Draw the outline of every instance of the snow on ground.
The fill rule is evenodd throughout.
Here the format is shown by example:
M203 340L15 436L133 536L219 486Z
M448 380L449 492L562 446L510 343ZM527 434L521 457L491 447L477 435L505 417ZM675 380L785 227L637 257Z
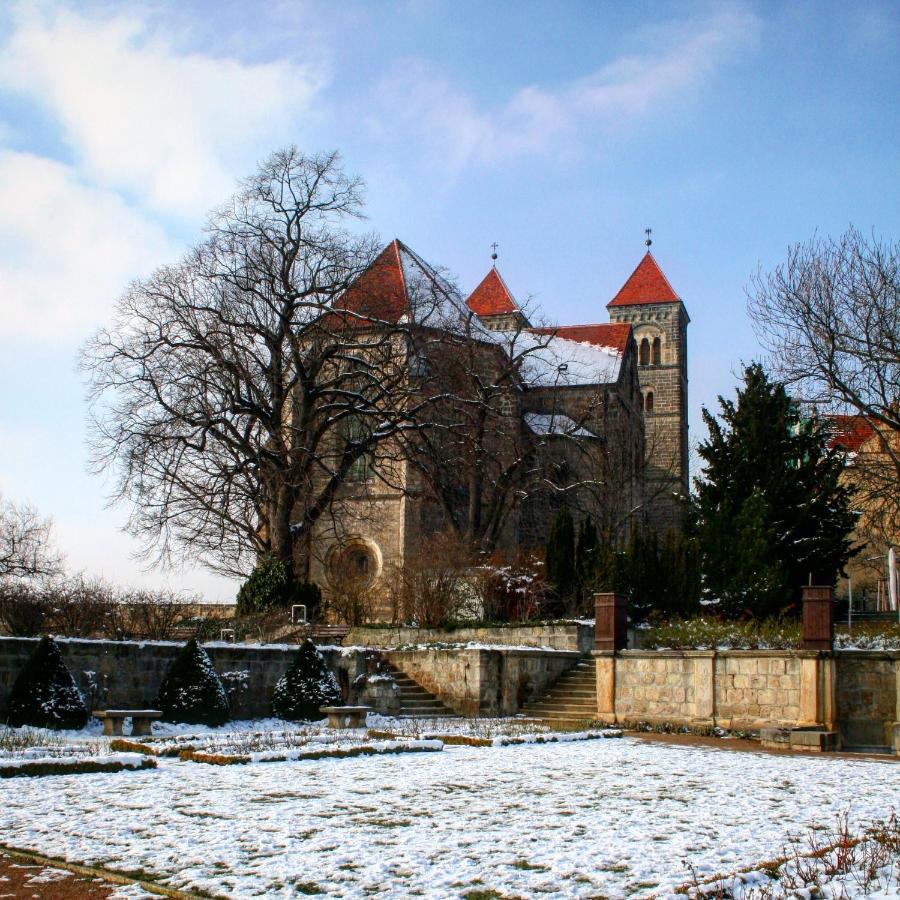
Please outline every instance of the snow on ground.
M900 806L900 769L887 762L729 752L707 747L677 746L625 739L497 748L446 747L442 753L221 767L160 758L156 772L18 779L15 784L0 784L0 832L10 845L123 870L144 870L171 886L235 897L286 896L318 890L333 896L460 896L477 889L529 896L639 896L668 889L689 877L683 861L691 860L699 876L737 869L777 855L790 834L801 835L812 821L830 826L839 812L849 809L852 822L867 821Z

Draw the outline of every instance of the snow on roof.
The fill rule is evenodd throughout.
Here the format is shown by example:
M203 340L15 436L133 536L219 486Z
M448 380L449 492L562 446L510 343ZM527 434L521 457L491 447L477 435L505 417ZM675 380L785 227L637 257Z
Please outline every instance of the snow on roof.
M570 437L595 437L597 436L567 416L560 414L544 414L527 412L523 416L526 424L533 433L541 435L562 435Z
M622 354L626 349L629 337L631 333L631 325L627 323L605 323L601 324L561 326L534 328L534 332L540 334L549 334L580 343L589 343L602 347L611 348Z
M616 383L621 369L622 353L611 347L605 347L590 343L565 339L553 333L556 329L550 329L550 333L530 330L485 332L481 338L499 344L509 356L520 361L520 374L524 387L573 386Z
M680 302L680 299L663 273L652 254L648 251L621 289L607 307L675 302Z

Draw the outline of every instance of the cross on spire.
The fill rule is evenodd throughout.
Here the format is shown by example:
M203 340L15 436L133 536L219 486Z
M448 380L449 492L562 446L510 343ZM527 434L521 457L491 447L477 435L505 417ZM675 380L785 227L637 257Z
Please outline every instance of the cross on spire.
M496 241L491 244L492 251L491 258L494 263L495 263L498 257L497 252L496 252L499 245Z
M645 229L646 238L645 243L649 251L649 248L652 244L651 234L653 229L649 227Z

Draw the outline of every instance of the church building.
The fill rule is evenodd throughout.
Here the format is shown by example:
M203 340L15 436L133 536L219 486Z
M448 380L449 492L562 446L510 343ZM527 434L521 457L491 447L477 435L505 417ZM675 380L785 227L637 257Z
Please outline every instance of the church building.
M494 265L466 299L431 266L399 240L393 240L347 291L339 305L358 314L406 325L410 334L437 336L443 331L465 334L466 362L453 377L458 397L468 376L475 386L459 405L483 410L476 426L445 446L408 443L358 469L315 534L311 577L327 591L351 576L360 587L376 592L391 570L416 554L433 536L454 531L475 549L512 558L521 551L542 548L553 516L566 504L577 518L588 514L612 535L625 535L633 527L679 528L679 498L688 492L687 384L687 311L649 250L618 292L607 304L609 323L550 326L533 324ZM440 364L422 354L418 365L441 378ZM458 421L452 407L442 421Z

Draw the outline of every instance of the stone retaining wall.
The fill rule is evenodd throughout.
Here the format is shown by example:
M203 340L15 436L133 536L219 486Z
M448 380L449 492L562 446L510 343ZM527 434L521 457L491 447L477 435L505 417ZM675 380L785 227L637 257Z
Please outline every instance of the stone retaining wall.
M892 723L900 723L900 651L847 651L836 652L836 697L837 723L845 744L852 746L889 746L896 740Z
M729 729L755 731L765 727L799 727L817 725L840 732L846 746L892 747L895 741L895 725L900 722L900 651L837 651L830 653L803 651L658 651L626 650L615 654L595 652L597 668L598 716L609 723L644 722L694 726L717 726Z
M539 650L446 648L420 649L396 650L386 654L393 664L442 700L444 704L459 714L470 716L503 716L516 714L524 702L539 694L581 659L582 655L573 651L543 651Z
M160 685L182 644L172 642L153 642L88 640L59 638L58 643L65 662L87 698L93 698L93 708L148 708L155 704ZM233 718L251 718L271 715L271 695L276 683L287 670L296 653L296 646L284 645L266 646L211 643L204 646L229 692ZM37 642L37 638L17 638L1 637L0 642L0 716L13 682ZM346 693L356 677L365 671L369 654L362 650L320 648L328 663L336 673Z
M509 715L517 713L522 703L544 689L581 658L577 652L505 649L495 650L455 648L390 652L391 661L456 711L468 715ZM146 708L154 706L163 679L182 644L174 642L109 641L59 638L58 643L66 663L93 708ZM270 715L271 698L275 685L291 664L297 649L294 645L236 645L214 642L203 644L230 694L232 718L252 718ZM350 690L359 675L374 671L381 654L363 647L319 647L325 658L337 675L346 698L355 703L357 696ZM0 637L0 718L13 682L36 644L37 639Z
M577 651L587 655L594 647L594 627L590 624L571 622L571 623L495 626L462 627L450 630L401 626L365 626L353 628L343 642L347 646L365 646L385 648L397 648L431 644L462 645L472 643L496 646L550 648L556 650Z

